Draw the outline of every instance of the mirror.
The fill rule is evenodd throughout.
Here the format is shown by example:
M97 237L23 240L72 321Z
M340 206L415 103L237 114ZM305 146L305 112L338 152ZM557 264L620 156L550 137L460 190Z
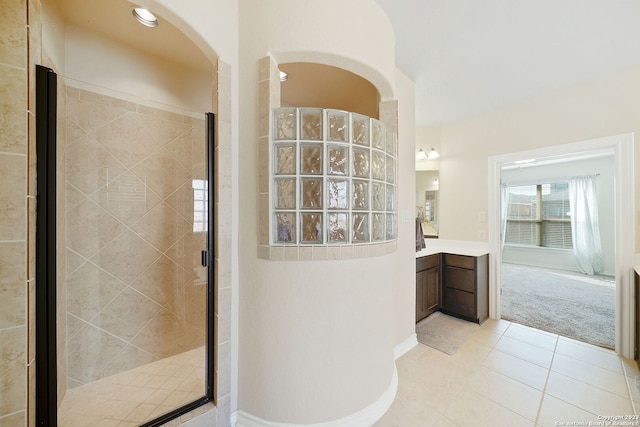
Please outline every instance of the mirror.
M428 171L416 171L416 217L420 218L422 223L422 227L425 238L438 238L438 218L439 172L436 170L430 170Z

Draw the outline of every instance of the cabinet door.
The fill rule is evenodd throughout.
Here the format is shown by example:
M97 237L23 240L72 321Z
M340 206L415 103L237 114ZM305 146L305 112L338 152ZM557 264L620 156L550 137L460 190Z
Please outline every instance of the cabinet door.
M439 267L435 267L426 270L425 301L425 316L428 316L439 309L440 301L440 293L441 285Z
M426 287L427 281L427 270L416 273L416 323L425 318L426 316L426 297L427 291Z

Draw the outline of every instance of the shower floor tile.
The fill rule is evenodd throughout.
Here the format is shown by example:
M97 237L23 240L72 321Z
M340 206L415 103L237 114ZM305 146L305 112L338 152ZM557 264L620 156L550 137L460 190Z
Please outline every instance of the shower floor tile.
M85 427L89 425L106 426L134 426L153 419L177 407L202 397L205 393L205 348L202 347L167 358L75 388L67 390L58 412L58 426L63 427Z

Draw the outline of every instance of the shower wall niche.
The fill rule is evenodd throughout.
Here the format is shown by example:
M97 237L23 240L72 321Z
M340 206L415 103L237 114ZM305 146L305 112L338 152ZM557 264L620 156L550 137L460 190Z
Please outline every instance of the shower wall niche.
M204 119L171 112L85 90L66 86L66 252L67 286L66 316L67 389L71 389L164 358L204 346L206 326L206 268L201 266L201 251L207 247L206 197L207 173Z

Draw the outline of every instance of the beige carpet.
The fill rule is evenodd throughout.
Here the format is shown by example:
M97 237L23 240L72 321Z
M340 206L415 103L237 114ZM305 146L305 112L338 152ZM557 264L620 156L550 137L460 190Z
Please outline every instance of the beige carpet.
M471 322L446 315L440 312L436 312L431 315L417 324L416 327L417 340L421 343L450 355L454 354L465 342L469 336L479 329L479 325Z

